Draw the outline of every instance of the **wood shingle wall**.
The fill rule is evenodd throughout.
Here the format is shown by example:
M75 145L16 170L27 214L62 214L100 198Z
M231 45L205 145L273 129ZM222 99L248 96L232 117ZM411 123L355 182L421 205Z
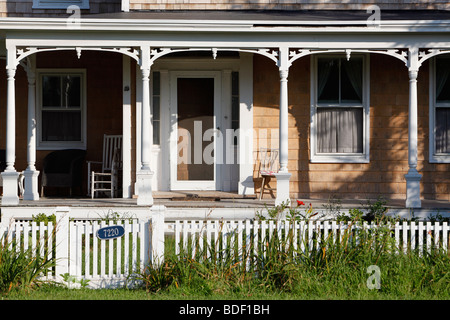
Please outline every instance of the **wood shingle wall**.
M450 9L450 2L441 0L432 1L420 0L383 0L379 1L369 0L348 0L344 1L330 0L223 0L219 1L211 0L158 0L154 1L144 0L130 0L130 9L133 10L365 10L368 6L373 4L377 5L383 10L409 10L414 9L445 10Z

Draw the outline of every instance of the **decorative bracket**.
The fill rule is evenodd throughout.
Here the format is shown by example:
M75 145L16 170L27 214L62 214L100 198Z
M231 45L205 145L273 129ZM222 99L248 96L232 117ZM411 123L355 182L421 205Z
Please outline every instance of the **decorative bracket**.
M131 47L110 48L100 47L30 47L18 47L16 50L14 65L17 66L22 61L29 56L36 53L41 52L58 51L71 50L75 50L78 58L78 60L81 56L81 50L85 51L89 50L94 51L99 51L114 52L123 54L129 56L139 62L139 50Z
M435 56L447 53L450 53L450 49L425 49L421 51L419 50L418 58L419 60L419 66L421 66L423 62Z

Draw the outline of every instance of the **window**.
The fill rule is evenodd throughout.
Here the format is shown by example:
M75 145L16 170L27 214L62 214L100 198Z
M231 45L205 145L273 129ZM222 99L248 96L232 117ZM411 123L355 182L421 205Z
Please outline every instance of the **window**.
M84 96L84 72L39 72L38 83L38 98L39 148L44 149L79 148L85 148L85 117L84 113L85 109Z
M78 7L80 9L89 9L89 0L33 0L33 9L66 9L70 6L74 5Z
M161 119L161 77L159 72L153 72L153 77L152 81L153 85L153 102L152 106L153 118L153 144L160 145L161 143L161 125L160 127Z
M311 125L312 131L311 140L312 144L311 161L316 162L368 162L369 158L368 128L369 122L368 113L368 90L364 88L368 82L368 71L366 67L366 56L354 55L348 61L346 57L336 56L317 56L312 59L313 66L311 92Z
M435 58L434 63L432 61L432 69L430 73L430 162L450 162L450 81L449 77L450 71L450 56L444 55Z
M231 126L235 133L239 128L239 108L240 104L239 91L239 72L232 72L232 82L231 89L232 87L231 97L232 101L231 106L232 107ZM234 137L233 145L237 146L237 141L238 139L236 135Z

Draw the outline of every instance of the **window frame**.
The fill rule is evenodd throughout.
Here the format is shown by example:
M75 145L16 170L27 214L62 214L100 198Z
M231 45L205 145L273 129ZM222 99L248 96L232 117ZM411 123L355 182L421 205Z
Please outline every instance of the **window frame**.
M319 103L317 94L318 76L318 60L321 58L347 58L342 54L316 54L311 57L310 88L310 124L311 128L310 161L312 163L370 163L370 58L369 54L358 54L356 53L351 55L350 62L353 57L361 57L363 65L362 70L362 103L337 103ZM363 108L363 153L318 153L316 144L317 142L317 133L316 129L317 121L317 109L321 107L330 108Z
M438 56L431 59L430 60L429 85L429 163L450 163L450 153L446 153L438 154L436 152L436 111L438 104L436 101L436 63ZM440 106L443 107L450 107L450 103L441 103ZM447 58L450 59L450 56Z
M86 150L87 146L87 125L86 108L87 104L86 83L86 69L78 69L36 69L36 118L37 124L36 129L37 133L36 146L36 150L50 150L73 149L81 149ZM81 104L80 108L81 114L81 141L42 141L42 115L43 109L42 80L42 76L47 75L60 76L68 74L75 74L81 76L81 96L80 100Z
M88 9L90 8L89 4L89 0L33 0L33 4L32 9L63 9L67 10L68 7L74 5L78 7L80 9Z

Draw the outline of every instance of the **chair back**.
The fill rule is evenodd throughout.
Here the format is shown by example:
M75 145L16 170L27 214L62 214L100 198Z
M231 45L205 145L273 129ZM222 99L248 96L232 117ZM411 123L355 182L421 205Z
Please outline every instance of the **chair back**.
M103 155L102 168L102 172L111 171L113 166L114 154L116 150L120 150L120 163L122 163L122 135L109 135L105 134L104 136L103 147Z
M262 148L260 150L260 174L262 175L266 175L276 173L278 172L279 166L278 157L279 151L278 149Z

